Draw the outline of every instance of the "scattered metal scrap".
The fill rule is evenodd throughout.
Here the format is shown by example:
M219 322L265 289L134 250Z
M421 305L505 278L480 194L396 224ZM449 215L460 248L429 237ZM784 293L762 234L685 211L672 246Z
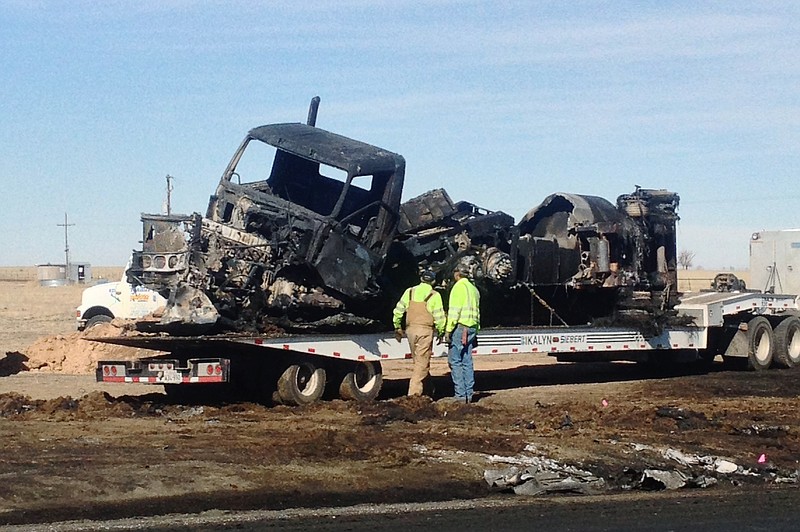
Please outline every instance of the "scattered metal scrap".
M484 470L484 479L491 489L523 495L535 495L559 493L572 493L591 494L614 488L625 490L670 490L686 488L710 488L725 478L736 484L736 477L760 477L776 483L800 483L800 470L790 471L780 471L770 464L754 469L742 466L727 458L711 455L690 454L673 448L659 448L642 444L630 443L633 452L650 451L671 462L677 462L682 468L648 467L642 469L626 468L616 480L610 481L595 473L542 456L488 456L489 462L508 464L503 468L493 468ZM525 451L537 451L534 445L528 445Z
M671 470L645 469L639 479L631 485L623 486L623 489L640 489L649 491L662 490L673 490L687 487L706 488L714 485L718 482L716 478L705 475L692 476L676 470Z
M484 473L484 478L490 488L499 491L511 491L519 495L539 495L549 493L567 493L596 494L606 489L606 484L603 478L598 477L589 472L545 458L529 458L532 464L524 468L513 466L503 469L487 469Z

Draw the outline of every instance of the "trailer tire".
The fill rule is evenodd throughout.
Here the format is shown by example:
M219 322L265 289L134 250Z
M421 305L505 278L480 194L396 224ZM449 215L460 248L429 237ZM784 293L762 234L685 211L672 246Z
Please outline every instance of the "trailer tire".
M759 316L752 319L748 322L746 335L748 344L747 364L749 369L757 371L768 369L772 363L775 345L772 327L768 320L765 317Z
M306 405L318 401L325 390L326 374L324 369L309 362L303 362L288 366L278 379L278 388L277 393L281 403L288 405Z
M378 395L382 386L382 368L380 362L361 362L354 365L351 371L346 372L342 380L339 389L339 394L342 399L363 402L374 400Z
M775 327L773 332L775 345L774 360L777 365L784 368L791 368L800 365L800 318L793 316L784 319Z

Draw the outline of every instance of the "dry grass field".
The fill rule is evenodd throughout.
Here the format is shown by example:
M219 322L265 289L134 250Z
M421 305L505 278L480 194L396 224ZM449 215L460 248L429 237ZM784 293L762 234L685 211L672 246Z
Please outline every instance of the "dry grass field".
M72 285L56 287L41 287L36 280L26 280L22 281L0 281L0 353L15 352L24 352L25 348L40 337L74 332L76 328L75 309L80 303L81 293L85 286L81 285Z

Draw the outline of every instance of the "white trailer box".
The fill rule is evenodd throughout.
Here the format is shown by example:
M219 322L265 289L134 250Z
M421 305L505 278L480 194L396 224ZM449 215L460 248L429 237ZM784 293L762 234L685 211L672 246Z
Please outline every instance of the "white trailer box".
M800 294L800 229L791 229L787 230L755 232L752 236L750 242L750 281L749 288L767 292L783 294Z

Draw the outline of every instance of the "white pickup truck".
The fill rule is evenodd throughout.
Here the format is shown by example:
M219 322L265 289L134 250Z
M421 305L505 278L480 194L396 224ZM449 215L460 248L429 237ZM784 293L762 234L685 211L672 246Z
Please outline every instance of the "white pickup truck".
M85 289L82 293L81 304L76 310L77 328L81 330L87 329L99 323L109 322L115 318L127 319L140 318L146 316L160 308L165 307L167 300L158 293L142 286L134 286L126 281L126 272L124 272L121 281L98 284Z

